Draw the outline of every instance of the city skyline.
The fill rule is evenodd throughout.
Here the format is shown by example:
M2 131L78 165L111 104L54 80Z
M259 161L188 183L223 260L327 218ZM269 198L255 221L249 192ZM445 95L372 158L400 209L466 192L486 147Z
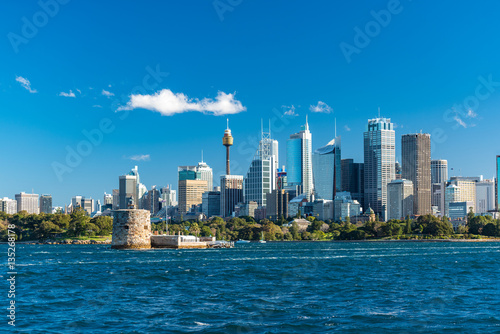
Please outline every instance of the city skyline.
M224 151L219 148L220 134L228 114L232 130L239 143L232 148L232 174L244 175L257 148L261 119L271 119L273 136L281 145L279 160L285 161L285 140L302 125L307 114L313 135L312 150L318 149L334 137L334 118L342 141L343 157L363 162L363 133L366 120L377 116L378 111L395 122L396 143L404 133L431 133L431 159L447 159L451 175L494 177L496 171L493 157L500 153L494 146L483 143L485 132L493 142L499 139L493 123L484 121L494 118L500 102L500 71L495 55L500 44L486 32L498 30L494 8L471 8L465 4L401 2L402 11L365 46L347 58L340 45L355 45L356 27L363 28L374 19L371 12L384 10L388 3L383 1L344 4L342 12L331 3L308 7L287 3L287 15L281 15L282 5L273 4L243 3L224 13L223 20L210 2L193 7L182 3L158 3L154 9L147 5L110 1L95 11L90 4L70 2L60 6L58 13L28 38L23 36L24 16L29 20L43 9L36 3L10 5L10 14L0 25L4 36L1 56L7 66L0 74L0 107L3 111L0 132L4 141L13 138L16 145L6 145L4 153L4 173L0 180L0 196L12 198L21 191L52 195L54 206L65 206L76 194L101 200L103 193L118 188L116 178L138 164L146 187L177 184L176 166L196 164L203 149L206 162L213 168L215 184L224 168ZM89 154L66 165L68 149L75 150L88 134L94 141ZM184 103L181 109L149 107L136 98L141 94L153 104L161 98ZM451 32L462 39L460 43L442 43ZM54 171L54 162L67 166L59 174ZM474 20L477 24L470 26L461 24L461 20ZM16 44L11 38L14 34L26 39ZM433 16L432 12L450 12L446 17ZM166 33L170 36L169 43L158 43ZM401 148L396 144L396 160L401 160ZM91 27L82 17L93 17ZM120 8L121 18L116 17L116 8ZM128 20L131 24L123 27L122 20ZM300 27L289 22L303 22ZM430 50L422 57L422 49Z

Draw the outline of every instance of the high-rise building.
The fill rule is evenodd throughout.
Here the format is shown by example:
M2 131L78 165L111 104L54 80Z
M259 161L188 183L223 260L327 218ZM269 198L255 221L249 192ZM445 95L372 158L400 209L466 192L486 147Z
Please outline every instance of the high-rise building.
M157 186L152 186L152 187L145 195L144 205L143 209L150 211L151 215L156 215L160 210L160 191L155 187Z
M475 213L482 214L496 210L495 209L495 182L492 180L483 180L476 183L476 190Z
M37 194L29 194L22 192L19 194L15 194L15 198L17 202L17 208L18 212L25 211L29 214L38 214L39 212L39 206L38 208L39 200L39 195Z
M202 194L202 211L205 215L208 218L216 216L220 216L220 207L221 209L220 201L221 195L220 191L209 191Z
M449 204L456 202L468 202L472 203L472 210L475 211L474 202L475 204L476 198L476 178L458 177L452 177L448 183L445 189L445 215L449 217Z
M313 167L314 190L318 199L330 200L333 201L337 192L342 192L341 160L341 141L340 137L336 137L326 145L318 149L312 155Z
M119 189L113 189L112 192L113 201L112 205L112 209L115 210L119 209Z
M395 133L393 124L389 118L378 118L368 120L367 128L364 134L364 208L371 207L375 213L385 220L387 216L387 184L391 181L395 179Z
M39 205L40 209L40 213L44 213L51 214L52 212L52 196L50 195L41 195L39 201L40 199L40 203Z
M354 159L342 159L341 161L342 191L350 193L353 200L357 200L360 204L364 203L364 163L354 163Z
M233 214L235 207L238 203L243 202L243 176L239 175L221 175L220 185L221 185L220 213L222 217L229 217Z
M95 203L94 199L90 198L83 198L82 201L82 205L81 207L86 211L89 216L91 216L94 210L95 204Z
M264 132L262 128L261 133L261 139L257 150L251 163L244 181L244 198L245 202L255 201L258 206L266 205L266 195L272 192L276 186L276 171L278 167L278 141L271 139L271 132Z
M432 196L432 200L431 205L436 208L439 213L440 216L444 215L444 206L445 192L445 188L446 182L443 182L439 183L432 183L431 188Z
M431 206L432 199L431 192L431 153L430 134L418 133L414 134L407 134L403 135L401 140L402 146L402 178L413 182L413 213L416 215L424 215L432 213Z
M495 182L496 180L495 187L495 197L496 211L500 211L500 187L498 183L500 179L500 155L497 155L496 158L496 175Z
M202 196L204 192L206 192L207 185L207 181L203 180L195 179L187 179L181 180L180 178L178 185L179 196L178 201L178 208L179 214L183 215L192 210L193 206L196 206L202 204Z
M306 117L306 124L302 126L300 132L290 135L290 137L287 141L286 153L287 165L287 182L290 187L298 186L300 193L306 194L306 198L310 199L313 192L312 158L312 137Z
M17 209L17 201L13 199L10 199L6 197L2 198L4 199L0 199L0 211L4 212L8 214L15 214L18 212Z
M177 206L177 197L176 190L171 189L170 185L167 186L162 188L161 191L162 203L162 207L165 206L170 207Z
M141 199L147 189L144 185L141 185L137 165L127 174L119 177L119 209L128 209L131 202L136 209L140 208Z
M112 207L113 203L113 195L111 194L107 194L105 191L103 199L103 204L104 206L109 205Z
M196 171L198 172L198 177L199 179L207 181L207 190L205 191L212 191L213 189L213 172L211 167L206 163L202 160L196 167Z
M119 177L119 209L125 209L129 208L129 201L133 204L135 208L139 208L139 200L137 192L137 178L133 175L123 175Z
M439 183L446 182L448 179L448 169L447 160L441 160L443 159L439 160L431 160L431 183Z
M72 199L70 207L71 208L70 212L74 211L77 208L81 208L86 211L89 216L95 211L95 203L94 199L90 198L85 198L85 196L73 196Z
M398 162L400 161L396 161L395 164L395 179L402 179L402 168L400 163Z
M338 192L333 202L334 206L334 214L333 218L335 221L346 220L347 217L352 217L357 216L361 214L361 205L357 200L353 200L351 194L348 192Z
M393 219L397 219L401 220L413 215L414 211L414 189L412 181L404 179L390 181L388 185L388 220Z

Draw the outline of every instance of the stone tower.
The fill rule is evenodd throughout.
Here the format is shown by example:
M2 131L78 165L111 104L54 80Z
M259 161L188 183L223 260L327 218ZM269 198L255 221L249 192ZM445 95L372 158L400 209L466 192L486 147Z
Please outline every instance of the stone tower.
M125 209L113 211L113 227L111 248L116 249L147 249L151 248L151 233L150 212L146 210Z

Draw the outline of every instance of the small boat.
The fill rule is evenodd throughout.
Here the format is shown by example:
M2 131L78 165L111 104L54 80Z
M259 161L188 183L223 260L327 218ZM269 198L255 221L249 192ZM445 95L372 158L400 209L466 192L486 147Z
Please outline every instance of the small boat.
M237 244L250 243L250 241L246 240L245 240L240 239L235 242Z
M264 236L262 231L261 235L261 239L257 242L262 243L266 243L265 239L264 241Z

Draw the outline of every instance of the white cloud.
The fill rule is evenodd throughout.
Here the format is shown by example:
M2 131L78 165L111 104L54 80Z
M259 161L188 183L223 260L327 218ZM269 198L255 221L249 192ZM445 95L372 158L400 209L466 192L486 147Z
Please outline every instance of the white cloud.
M288 106L284 105L281 107L284 111L284 113L283 114L287 116L291 116L293 117L298 116L298 113L296 113L296 109L294 105Z
M102 95L103 95L107 97L111 97L115 95L115 94L109 91L107 91L103 89L102 91Z
M467 124L459 117L458 116L454 116L454 120L458 123L456 124L463 127L463 128L467 128Z
M146 155L136 155L129 157L130 160L137 161L149 161L150 159L150 155L148 154L144 154Z
M93 105L93 107L98 108L102 108L102 106L100 105Z
M81 94L81 90L80 89L76 89L76 91L80 94Z
M20 76L16 76L16 81L20 83L22 86L24 88L30 92L31 93L37 93L37 90L31 88L31 84L29 80L25 78Z
M344 128L346 131L351 131L351 128L347 125L345 125Z
M151 95L140 95L142 94L131 95L129 100L126 105L118 108L118 110L131 110L139 108L145 109L158 112L165 116L170 116L179 113L191 111L195 111L217 115L235 114L246 110L242 103L234 98L234 94L229 94L219 91L215 99L205 98L201 100L188 98L184 93L174 93L168 89L164 89Z
M68 97L74 97L72 98L76 97L74 93L73 94L72 90L70 90L69 93L64 92L60 92L59 95L59 96Z
M310 105L310 108L309 108L311 112L326 113L330 113L334 110L332 108L325 103L321 101L318 101L317 105Z
M469 109L467 113L467 117L470 118L476 118L478 116L477 113L476 114L473 110Z

